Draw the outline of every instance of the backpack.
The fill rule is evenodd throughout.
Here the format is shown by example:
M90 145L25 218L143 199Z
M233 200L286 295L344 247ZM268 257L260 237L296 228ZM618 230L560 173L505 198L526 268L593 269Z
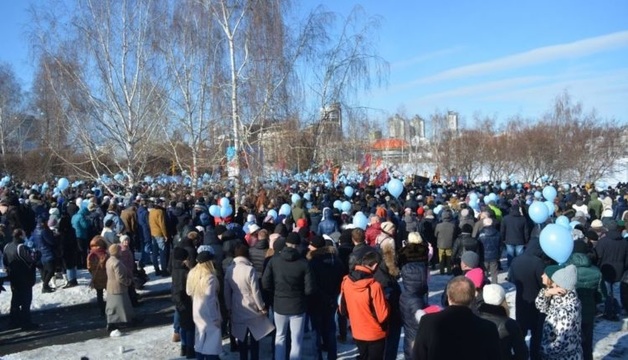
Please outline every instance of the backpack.
M28 255L30 259L22 259L23 261L28 262L38 268L42 268L43 266L41 260L42 255L40 250L38 250L32 240L27 239L24 244L19 244L17 247L17 253L20 257L20 251L21 247L25 247Z

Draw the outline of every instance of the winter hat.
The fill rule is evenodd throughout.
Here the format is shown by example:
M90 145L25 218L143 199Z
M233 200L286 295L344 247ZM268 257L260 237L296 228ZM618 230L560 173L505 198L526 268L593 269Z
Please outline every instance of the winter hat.
M469 210L465 208L460 211L460 215L462 218L466 218L469 214Z
M58 208L56 207L52 207L54 208L50 208L49 213L51 215L55 216L59 216L60 214L60 212Z
M419 244L423 243L423 240L419 232L411 232L408 234L408 238L407 240L409 244Z
M484 286L482 294L483 299L486 304L499 306L504 302L505 298L505 290L501 285L497 284L489 284Z
M300 228L307 227L307 220L303 218L301 218L296 221L296 226Z
M603 211L601 215L602 218L612 218L613 214L613 210L609 209L607 209Z
M317 249L320 248L324 247L326 244L326 243L325 239L321 236L315 236L311 239L310 244L310 245Z
M577 268L573 265L569 265L564 268L556 271L551 277L552 281L562 288L566 290L571 291L575 290L577 279Z
M197 263L203 263L212 260L214 257L214 252L212 247L207 245L200 245L198 249L198 254L196 258Z
M214 230L215 234L218 236L223 235L227 230L227 228L223 225L217 225Z
M482 222L484 227L489 227L493 225L493 221L492 218L488 217L487 217L482 220Z
M425 213L425 218L429 219L433 219L434 218L434 214L432 210L427 210Z
M477 268L479 265L480 259L478 254L472 251L466 251L462 254L461 258L461 262L467 265L468 267L473 268Z
M594 229L602 229L604 226L601 220L597 219L591 223L591 228Z
M474 269L468 271L465 275L474 285L475 286L477 290L478 289L482 288L484 284L484 273L482 269L480 268L472 268Z
M250 214L248 215L247 216L247 222L255 222L256 220L256 218L254 214Z
M292 232L290 233L289 233L286 239L286 244L299 245L301 244L301 239L298 233Z
M249 234L252 234L260 230L261 229L258 225L254 224L253 224L249 226L248 229Z
M391 222L385 222L381 224L381 230L386 233L390 235L392 235L393 232L395 228L394 224Z

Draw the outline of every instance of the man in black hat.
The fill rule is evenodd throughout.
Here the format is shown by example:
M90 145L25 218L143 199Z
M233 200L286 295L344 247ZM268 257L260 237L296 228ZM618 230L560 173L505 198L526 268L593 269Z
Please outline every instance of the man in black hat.
M314 294L315 290L315 282L307 260L303 258L297 248L302 243L298 233L291 232L286 239L286 246L278 255L271 258L262 276L262 289L273 293L274 319L277 333L275 339L275 360L285 360L287 327L290 326L291 342L290 359L300 359L303 340L305 321L305 314L307 307L307 296Z

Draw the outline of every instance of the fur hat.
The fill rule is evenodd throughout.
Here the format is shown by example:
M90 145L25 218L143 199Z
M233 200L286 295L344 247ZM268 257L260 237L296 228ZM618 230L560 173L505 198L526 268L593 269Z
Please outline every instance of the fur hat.
M591 227L593 229L602 229L604 226L601 220L597 219L593 221L592 220Z
M566 290L571 291L575 290L577 279L577 268L573 265L569 265L564 268L557 270L551 277L552 281L562 288Z
M182 261L187 259L188 255L188 252L184 248L176 246L173 250L173 258L176 260Z
M484 302L490 305L494 305L498 306L502 304L505 299L505 290L501 285L497 284L489 284L484 286L482 294Z
M394 232L395 228L394 224L392 222L388 222L388 221L381 224L381 230L386 233L390 235Z
M461 258L461 262L467 265L468 267L473 268L477 268L479 265L480 259L478 254L472 251L466 251L462 254Z

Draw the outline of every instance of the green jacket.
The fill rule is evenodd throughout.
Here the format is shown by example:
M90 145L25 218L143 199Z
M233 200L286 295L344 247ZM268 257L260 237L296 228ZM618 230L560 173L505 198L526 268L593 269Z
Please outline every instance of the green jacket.
M582 306L582 322L590 324L594 322L596 311L596 304L602 302L604 298L604 294L601 290L602 279L602 275L600 271L596 266L592 265L590 260L585 254L577 253L573 253L565 265L572 264L577 267L577 274L576 291Z
M588 207L590 214L592 210L594 215L595 215L595 219L600 219L603 208L603 204L602 203L598 198L598 194L596 192L592 192L594 193L591 193L591 199L588 204Z

